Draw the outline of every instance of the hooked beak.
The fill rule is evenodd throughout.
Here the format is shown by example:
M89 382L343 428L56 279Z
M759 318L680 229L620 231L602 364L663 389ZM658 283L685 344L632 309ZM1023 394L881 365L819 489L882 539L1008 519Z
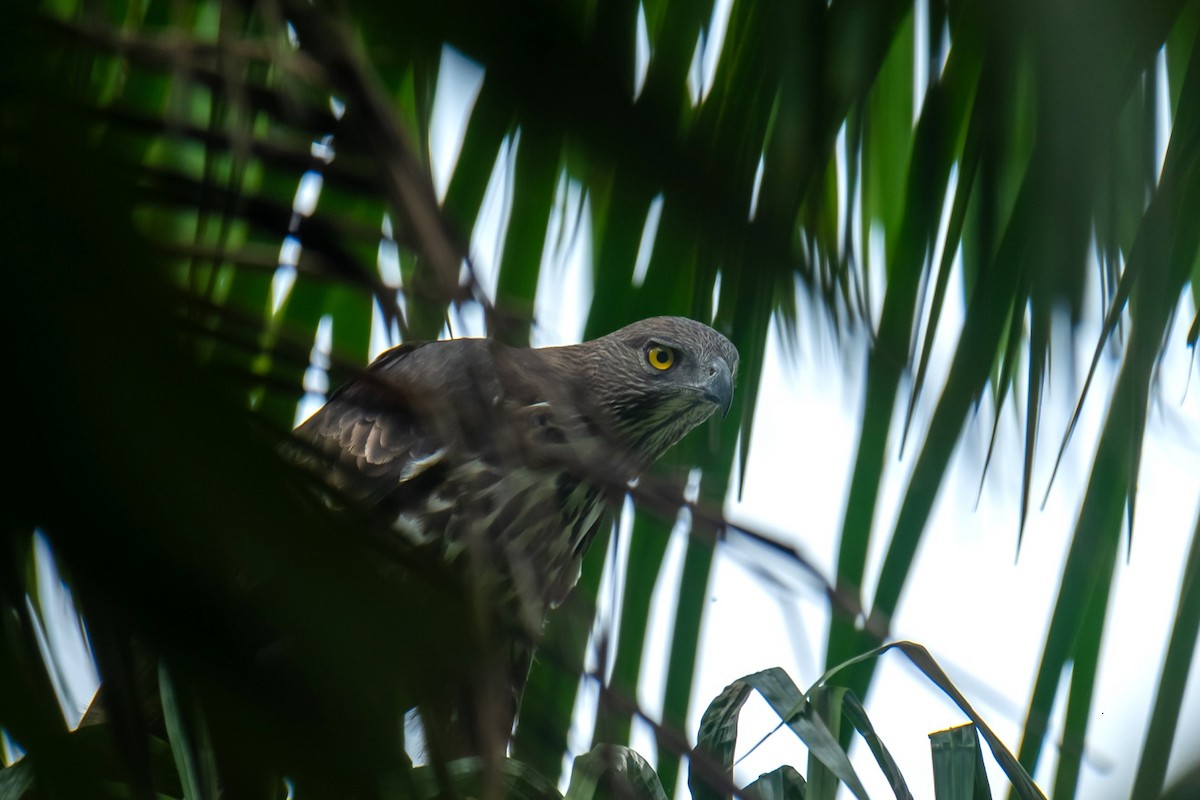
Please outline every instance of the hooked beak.
M732 403L734 386L732 372L725 359L718 357L710 364L708 381L701 387L703 397L721 408L723 418L727 416Z

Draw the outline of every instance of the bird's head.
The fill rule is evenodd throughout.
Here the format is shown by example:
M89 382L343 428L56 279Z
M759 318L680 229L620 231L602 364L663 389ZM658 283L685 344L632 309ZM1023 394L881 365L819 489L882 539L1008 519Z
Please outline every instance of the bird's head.
M602 395L595 400L608 411L617 431L648 464L718 410L725 416L731 406L739 356L735 346L723 335L706 325L682 317L656 317L634 323L590 343L599 357L594 363L594 383Z

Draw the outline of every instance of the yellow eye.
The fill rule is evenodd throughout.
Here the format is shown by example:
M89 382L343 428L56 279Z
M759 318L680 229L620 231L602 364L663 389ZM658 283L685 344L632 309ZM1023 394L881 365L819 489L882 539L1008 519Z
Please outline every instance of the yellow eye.
M675 362L675 353L671 348L657 345L650 347L647 351L647 359L650 365L656 369L662 371L670 369Z

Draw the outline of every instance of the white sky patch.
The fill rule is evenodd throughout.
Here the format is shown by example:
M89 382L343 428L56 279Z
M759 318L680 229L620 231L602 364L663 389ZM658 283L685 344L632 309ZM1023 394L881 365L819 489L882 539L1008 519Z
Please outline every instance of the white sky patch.
M581 341L586 321L585 309L590 306L593 289L591 206L580 182L569 179L565 171L560 174L549 222L535 297L534 324L531 334L533 347L574 343ZM563 302L564 298L571 298L573 302Z
M67 699L67 685L51 648L44 625L31 598L27 594L25 600L26 610L34 623L34 635L41 658L51 668L46 671L62 713L64 721L77 724L76 713L73 702Z
M333 145L333 138L330 134L320 140L312 143L310 147L310 153L316 158L326 163L330 163L336 155ZM333 101L331 97L331 105Z
M506 137L501 144L472 233L470 248L475 281L489 302L495 300L499 269L504 247L504 237L510 217L513 199L515 163L521 136L519 130L514 137ZM452 306L453 327L450 333L457 337L486 335L486 324L482 308L476 302ZM464 262L463 269L465 279L467 267Z
M932 258L932 263L935 269L943 257L948 233L948 228L952 214L957 189L958 173L958 163L954 162L951 166L947 181L947 189L944 196L943 208L939 222L934 252Z
M692 106L697 106L705 95L705 85L703 73L703 61L705 38L702 30L697 38L690 64L687 72L686 85Z
M732 7L732 0L717 0L713 6L713 12L706 30L701 30L698 36L687 74L686 85L693 106L700 104L707 97L714 85L715 73L723 47L724 40Z
M316 208L323 184L323 177L321 173L311 170L304 173L299 182L293 203L293 212L302 217L308 217L312 215Z
M314 339L314 344L310 354L310 365L305 374L303 381L303 386L306 391L315 392L324 394L328 392L328 376L327 372L331 364L331 355L333 332L333 317L327 314L322 316L318 322Z
M393 347L401 342L402 338L398 320L388 321L379 303L376 299L372 304L371 332L368 347L369 359L373 360L384 351Z
M381 226L381 238L377 254L377 265L381 279L385 285L394 288L399 288L402 284L399 247L394 238L393 227L390 215L384 214Z
M929 83L928 69L930 61L929 12L928 0L915 0L913 14L914 41L913 52L913 121L914 127L920 117Z
M882 311L883 298L886 287L886 241L882 225L877 222L872 222L869 229L865 264L867 268L865 279L869 284L871 289L869 313L873 329L878 329Z
M658 750L655 729L651 723L639 716L635 716L632 720L630 735L630 748L648 760L652 767L657 767L658 759Z
M694 737L705 709L726 685L739 678L773 666L782 667L802 689L813 681L789 653L785 635L788 625L777 597L741 564L718 555L709 584L697 671L687 723L689 737ZM741 786L782 764L794 764L803 770L804 752L798 740L789 731L772 737L735 768L734 779ZM753 692L739 716L739 734L735 757L740 758L779 723L779 717ZM819 614L821 600L810 600L811 604Z
M701 60L699 100L702 102L708 95L714 84L715 74L723 47L734 0L716 0L707 34L704 38L704 46Z
M648 72L651 55L651 50L644 5L639 2L635 35L634 68L634 78L633 95L635 100L639 97L644 88Z
M714 279L711 303L713 318L715 320L719 311L720 292L722 281L722 272L718 271L715 276Z
M407 710L404 716L404 749L414 766L423 766L428 764L428 749L426 745L424 727L419 711L415 708Z
M837 204L838 255L844 255L844 245L846 241L850 219L851 198L847 166L847 130L844 122L836 135L834 150L834 165L838 199Z
M296 265L300 257L301 249L299 241L293 237L287 236L281 245L279 256L279 265L273 274L270 293L271 299L271 315L278 315L281 310L295 283L297 276Z
M44 534L40 530L34 534L34 560L37 579L37 607L30 602L30 613L39 624L36 630L39 645L66 721L69 727L74 728L81 719L99 685L99 676L88 647L82 623L76 612L71 593L60 576L54 555Z
M854 185L849 187L848 204L848 224L852 228L849 240L853 259L859 264L865 266L866 244L863 240L862 195L862 152L857 150L851 151L848 142L845 153L848 164L851 158L856 161L855 180Z
M594 658L593 665L600 666L599 658L604 658L603 671L606 683L611 681L619 635L619 626L622 613L626 578L622 565L628 563L633 523L633 507L631 499L626 496L615 536L608 554L609 559L602 576L599 595L604 595L603 600L598 597L596 618L589 648Z
M469 274L467 263L463 264L461 278L465 280L471 274L487 300L494 303L507 228L511 215L513 201L515 165L521 137L519 129L513 137L505 137L501 144L471 236L470 250L472 257ZM482 337L488 332L483 307L476 302L451 306L451 319L453 323L447 333L456 337Z
M384 285L397 290L396 302L401 314L408 314L406 297L402 290L402 281L399 246L394 239L393 225L389 214L384 213L381 223L381 237L377 253L377 268ZM401 336L398 320L391 320L390 326L378 298L372 304L371 329L368 349L371 360L385 350L399 343Z
M938 52L939 56L939 65L938 67L939 77L944 74L945 68L948 62L952 41L948 17L943 23L940 35L939 48Z
M646 218L632 275L632 285L636 288L640 288L643 284L650 264L665 197L660 193L651 201Z
M279 265L272 278L271 291L271 314L277 316L296 282L297 268L303 249L301 241L294 235L299 229L301 220L310 216L315 212L323 185L323 175L310 169L302 175L298 182L292 205L292 216L289 222L289 233L281 244L278 259ZM329 161L333 156L331 137L327 137L320 142L314 142L312 146L314 155L322 148L321 152L327 152Z
M1172 129L1166 50L1165 46L1159 50L1155 62L1156 91L1155 98L1155 149L1156 181L1161 179L1162 172L1169 143Z
M487 323L483 306L478 303L453 304L449 311L449 320L439 333L437 339L458 338L484 338L487 333Z
M560 793L566 794L575 758L589 751L592 746L592 737L596 721L600 690L598 683L586 674L581 677L578 685L571 717L572 723L567 736L567 745L560 771L558 787Z
M752 186L752 190L748 212L748 219L751 221L755 220L765 168L765 151L759 158Z
M331 363L331 356L333 332L333 317L327 314L321 317L317 325L313 346L310 352L310 362L304 374L302 383L305 393L297 406L293 427L300 425L319 409L326 401L329 390L329 377L328 373Z
M472 109L482 88L485 72L482 66L466 57L450 46L443 46L440 59L437 86L435 91L429 131L429 145L433 183L439 203L443 202L456 164L460 155Z
M813 535L826 536L840 529L842 508L831 499L842 495L852 466L853 448L844 446L847 439L853 440L857 398L853 386L827 379L830 371L851 376L862 373L860 363L838 365L838 354L820 349L815 337L799 337L795 364L785 362L776 318L772 318L766 339L765 364L747 461L745 488L741 501L731 494L727 507L728 512L753 530L764 530L787 544L797 544L809 538L781 520L762 515L760 509L770 508L772 496L785 497L790 508L804 508L806 528ZM820 547L807 547L811 561L828 576L833 572L832 536ZM797 458L784 470L779 463L789 447L796 444L792 437L803 443L796 453L822 455L818 458ZM794 414L797 408L807 409L803 415Z

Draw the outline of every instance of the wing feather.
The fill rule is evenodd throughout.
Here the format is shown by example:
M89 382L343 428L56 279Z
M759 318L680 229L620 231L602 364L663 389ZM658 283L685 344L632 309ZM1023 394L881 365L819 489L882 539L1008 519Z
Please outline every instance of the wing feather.
M309 452L298 454L296 459L316 473L325 474L336 488L358 502L377 503L392 495L398 513L417 500L415 488L406 499L403 485L423 479L430 483L437 468L445 467L451 453L482 454L495 444L496 399L506 397L492 345L482 340L454 340L400 345L382 354L359 376L338 389L323 407L293 432Z
M420 344L400 346L384 353L359 376L335 392L326 404L293 432L301 444L296 458L303 466L323 475L333 486L358 502L374 503L395 492L404 482L413 480L437 464L446 447L435 432L445 427L428 418L430 398L421 396L437 389L436 383L421 375L434 365L420 354L430 348Z

